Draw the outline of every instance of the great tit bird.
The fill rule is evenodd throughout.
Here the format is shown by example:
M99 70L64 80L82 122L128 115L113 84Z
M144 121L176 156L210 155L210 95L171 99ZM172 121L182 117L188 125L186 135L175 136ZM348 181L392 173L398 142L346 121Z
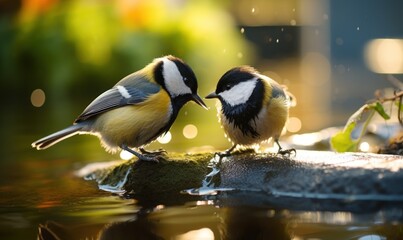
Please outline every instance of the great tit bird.
M218 98L222 104L218 106L218 112L219 120L228 138L233 142L233 146L222 154L228 156L238 145L245 146L251 146L273 138L274 141L279 147L278 153L284 155L295 151L295 149L283 150L279 142L279 138L289 115L289 107L295 104L295 98L282 86L272 79L261 74L253 68L248 66L242 66L233 68L225 73L218 82L215 92L210 94L205 98Z
M31 146L37 149L45 149L67 138L77 134L91 134L99 137L102 145L108 152L116 152L119 148L130 152L141 160L152 161L158 161L158 156L147 151L143 147L156 139L170 129L183 105L190 100L207 109L206 105L197 93L198 86L196 76L190 67L183 60L170 55L155 59L142 69L125 77L114 86L100 95L88 105L86 109L81 113L71 126L36 141ZM139 152L131 149L138 148Z

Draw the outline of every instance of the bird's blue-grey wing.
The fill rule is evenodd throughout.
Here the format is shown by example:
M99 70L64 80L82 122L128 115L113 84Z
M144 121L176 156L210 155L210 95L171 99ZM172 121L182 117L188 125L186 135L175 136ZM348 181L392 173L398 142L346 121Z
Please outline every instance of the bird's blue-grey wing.
M272 84L272 96L273 98L277 98L281 97L286 98L286 95L283 88L280 85L276 84Z
M75 121L76 123L87 119L107 111L124 106L129 105L134 105L142 102L147 99L151 95L156 93L161 90L160 86L147 80L145 77L139 76L132 74L125 78L125 80L128 80L130 77L132 81L120 81L117 85L103 93L90 103L87 107Z
M287 100L289 106L294 107L296 104L296 100L295 96L286 89L287 88L283 86L278 84L272 84L272 96L273 98L277 98L281 97Z

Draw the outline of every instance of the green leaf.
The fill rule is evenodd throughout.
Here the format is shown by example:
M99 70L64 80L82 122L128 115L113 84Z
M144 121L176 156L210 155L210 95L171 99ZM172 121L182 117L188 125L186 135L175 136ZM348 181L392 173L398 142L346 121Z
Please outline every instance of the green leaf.
M403 104L400 105L400 109L399 109L399 105L400 99L396 99L394 102L396 107L398 108L398 110L403 111Z
M389 120L390 118L390 116L386 113L384 108L382 104L379 102L377 102L373 104L372 103L371 108L375 109L378 113L380 115L386 120Z
M345 129L348 128L352 123L356 123L355 124L360 120L363 113L363 112L369 108L369 105L367 104L365 104L352 115L350 117L347 122L343 131L347 130Z
M357 150L358 144L358 140L354 140L351 138L351 134L355 127L357 123L357 121L351 121L351 116L348 123L345 127L343 131L339 132L333 136L331 137L330 141L332 149L338 152L352 152ZM355 115L354 113L352 117Z
M355 127L356 127L357 123L361 118L363 112L369 108L369 104L365 104L353 114L351 115L346 124L343 130L343 131L337 133L333 136L331 137L330 142L331 146L334 151L341 152L352 152L357 151L358 147L359 140L355 140L351 138L351 134Z

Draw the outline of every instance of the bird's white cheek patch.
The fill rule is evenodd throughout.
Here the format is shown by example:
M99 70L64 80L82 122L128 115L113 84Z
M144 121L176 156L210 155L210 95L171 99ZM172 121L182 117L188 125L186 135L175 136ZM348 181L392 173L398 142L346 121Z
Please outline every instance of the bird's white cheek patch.
M130 98L131 96L130 94L124 86L122 86L118 85L117 88L120 94L125 98Z
M184 83L183 78L178 69L175 63L167 59L163 59L164 64L163 67L163 75L165 80L165 84L168 91L172 97L173 97L186 94L190 94L192 93L190 88Z
M243 82L240 83L234 86L230 89L220 93L219 95L226 101L229 105L234 106L245 103L250 97L252 94L257 82L257 78L253 78L253 79Z

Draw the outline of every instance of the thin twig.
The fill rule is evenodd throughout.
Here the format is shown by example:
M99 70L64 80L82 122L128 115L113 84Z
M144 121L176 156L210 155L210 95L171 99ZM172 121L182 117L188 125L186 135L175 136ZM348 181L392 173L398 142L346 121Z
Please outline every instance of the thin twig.
M387 102L389 101L393 101L398 99L402 97L403 97L403 90L398 91L400 92L396 92L394 96L390 97L380 98L375 99L377 100L372 100L372 102L379 101L381 103Z

